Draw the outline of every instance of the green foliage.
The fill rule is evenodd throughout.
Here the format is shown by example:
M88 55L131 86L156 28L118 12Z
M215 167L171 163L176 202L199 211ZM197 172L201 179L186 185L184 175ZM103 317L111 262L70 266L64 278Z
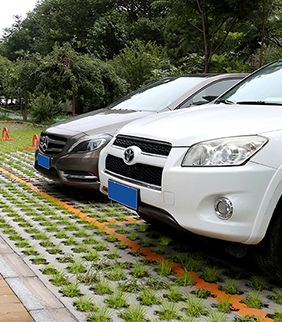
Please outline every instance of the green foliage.
M0 56L0 95L5 97L9 97L10 96L11 88L10 80L10 76L13 71L13 63L8 59L6 57Z
M142 307L139 305L137 305L133 306L133 305L121 312L120 317L124 319L125 321L130 322L141 322L146 321L145 318L146 310Z
M78 310L83 312L88 311L93 311L97 310L97 306L96 306L91 298L86 296L84 296L74 301L74 305L77 309Z
M72 103L72 114L79 113L84 109L91 109L100 108L108 104L124 93L124 85L121 79L117 77L112 67L108 64L98 59L89 56L76 53L69 43L67 43L60 47L55 46L53 51L44 58L40 68L41 77L38 86L38 91L47 91L55 98L63 100L70 100Z
M35 122L45 122L48 114L52 117L63 111L60 102L71 104L73 115L104 107L128 92L152 81L168 76L186 73L217 72L248 72L265 63L281 58L282 21L281 0L225 0L221 1L213 0L145 0L128 1L124 0L43 0L38 2L34 10L22 20L17 16L13 25L6 30L0 46L0 95L6 99L17 99L24 121L30 111ZM5 113L0 119L8 119Z
M177 308L175 303L167 302L163 302L160 311L158 312L158 316L159 316L161 320L172 320L179 319L179 317L177 313L178 312L178 308Z
M250 291L246 294L246 298L245 302L249 307L256 308L260 308L262 306L262 302L260 292Z
M228 293L231 294L239 294L240 292L239 285L237 281L232 279L226 279L223 284L222 286L222 290L223 290Z
M228 320L227 315L223 312L213 310L209 312L208 318L208 322L227 322Z
M211 292L210 291L203 288L199 288L201 289L197 289L195 292L195 295L199 298L204 298L202 299L208 298L211 294Z
M204 268L202 276L205 281L208 282L216 282L218 280L219 272L217 268L215 267L208 267Z
M63 285L61 292L62 292L64 296L71 297L75 297L81 295L80 290L77 282L72 282L68 284L64 286Z
M229 298L227 296L226 298L222 298L220 301L217 305L217 309L221 312L228 313L230 313L232 306L232 304Z
M152 289L148 288L144 288L140 293L140 295L139 299L141 304L144 305L150 305L159 304L159 302L160 302L155 293Z
M268 297L276 302L276 303L281 305L282 303L282 290L280 287L279 289L275 289L272 295L271 295Z
M135 90L143 84L149 81L155 80L175 73L175 68L172 66L164 49L156 44L151 42L145 43L136 39L131 44L126 46L120 53L119 55L115 56L111 63L120 77L126 80L129 85L131 90Z
M202 299L196 298L190 296L190 297L187 298L185 309L188 315L192 317L198 317L202 315L206 315L207 313L207 308L204 306L203 301Z
M22 21L18 18L12 27L7 29L4 37L4 41L2 45L2 52L13 60L28 53L40 52L43 56L52 51L55 44L61 45L68 41L77 52L88 53L100 58L111 58L123 48L126 43L137 38L147 41L163 41L163 27L165 23L160 14L159 10L155 9L151 6L152 0L145 1L143 0L130 1L118 0L85 0L81 1L73 0L64 1L52 0L44 1L39 2L34 10Z
M275 312L273 316L274 321L277 322L282 322L282 313L280 312Z
M32 100L30 104L30 111L32 119L35 123L41 123L46 122L51 119L56 115L62 112L62 110L60 106L60 103L58 103L53 99L51 98L50 93L46 95L42 94Z
M128 305L124 293L120 291L116 291L108 298L104 301L108 304L108 306L115 309L125 307L129 306Z

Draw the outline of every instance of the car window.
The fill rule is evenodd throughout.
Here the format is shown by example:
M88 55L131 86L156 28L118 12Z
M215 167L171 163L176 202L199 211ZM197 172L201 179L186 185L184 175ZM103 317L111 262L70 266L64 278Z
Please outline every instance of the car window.
M225 94L220 97L217 102L238 103L238 104L243 103L267 103L282 104L282 93L281 89L282 69L282 61L278 61L263 68L254 73L229 91Z
M200 105L208 103L213 100L226 91L240 80L238 79L232 78L234 79L228 79L220 80L211 84L210 84L203 89L201 90L181 106L181 108L185 108L190 106L193 105Z
M140 90L127 97L122 101L116 104L112 109L117 110L151 111L158 112L167 107L194 87L203 81L203 77L178 77L180 78L169 79L163 80Z

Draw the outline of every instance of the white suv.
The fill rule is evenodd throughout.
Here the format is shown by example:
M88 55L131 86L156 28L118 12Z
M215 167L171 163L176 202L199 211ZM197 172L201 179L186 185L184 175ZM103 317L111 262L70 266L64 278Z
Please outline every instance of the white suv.
M102 152L99 163L101 184L101 191L108 194L109 198L137 211L139 215L149 221L161 221L180 227L197 234L233 242L252 245L259 244L257 251L260 262L271 275L282 281L282 215L281 211L282 175L282 61L277 61L255 72L219 98L214 106L169 112L136 121L125 126Z

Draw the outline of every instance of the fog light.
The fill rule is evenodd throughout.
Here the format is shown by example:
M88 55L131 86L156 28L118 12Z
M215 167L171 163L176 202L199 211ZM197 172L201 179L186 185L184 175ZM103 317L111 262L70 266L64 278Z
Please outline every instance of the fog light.
M215 211L217 215L220 219L226 220L230 219L233 213L233 207L232 202L228 199L223 197L218 199L217 199L215 203Z

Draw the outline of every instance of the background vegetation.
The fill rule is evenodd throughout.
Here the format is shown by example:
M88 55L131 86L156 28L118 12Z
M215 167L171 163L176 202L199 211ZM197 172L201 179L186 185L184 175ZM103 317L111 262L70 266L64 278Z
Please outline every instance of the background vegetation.
M0 87L1 105L13 107L12 99L20 109L24 120L30 113L36 122L40 122L62 113L62 107L67 101L72 114L103 107L128 92L148 82L165 76L191 73L214 72L247 72L282 56L282 0L99 0L41 0L25 20L15 16L15 24L6 30L0 44Z

